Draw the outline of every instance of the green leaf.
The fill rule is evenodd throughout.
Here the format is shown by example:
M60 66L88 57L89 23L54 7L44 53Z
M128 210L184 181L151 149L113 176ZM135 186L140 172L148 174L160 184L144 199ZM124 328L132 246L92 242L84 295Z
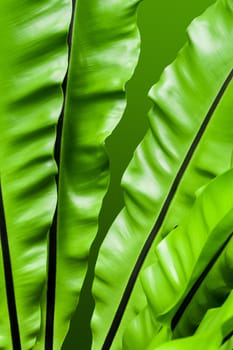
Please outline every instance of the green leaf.
M206 11L201 17L193 22L188 31L189 40L173 64L166 69L159 82L152 88L150 95L154 104L149 116L150 129L142 142L137 149L122 181L125 197L125 207L114 222L101 248L96 268L96 275L93 289L96 305L92 323L94 344L93 349L107 348L111 343L117 331L126 307L126 313L122 322L123 326L118 332L119 338L111 347L120 347L122 331L135 314L135 309L142 310L147 302L138 294L137 276L146 257L145 265L149 264L153 255L150 248L177 225L188 213L195 199L195 191L229 168L231 156L233 131L231 114L232 108L232 89L233 33L233 4L231 0L220 0ZM136 283L129 306L127 304Z
M60 349L68 329L70 320L79 300L79 296L87 268L89 251L98 229L98 216L109 181L109 161L105 146L105 139L109 136L121 117L126 105L125 84L132 74L138 59L139 51L139 35L136 20L136 12L139 0L78 0L74 16L74 26L66 97L62 138L59 182L57 232L56 294L55 299L54 334L54 349ZM39 347L43 348L43 338Z
M125 350L132 350L130 349L139 350L144 349L149 343L154 336L154 335L158 333L161 335L160 332L162 325L154 319L153 315L151 315L151 311L147 305L131 323L129 327L127 328L123 338L123 344L122 348ZM162 330L165 331L165 326ZM165 336L167 340L167 335L165 335ZM157 343L158 346L158 340Z
M4 247L3 251L4 265L7 289L7 299L5 295L3 274L1 262L0 279L1 288L0 303L1 312L0 321L0 349L32 349L35 344L41 325L41 316L40 301L46 281L47 266L47 240L56 205L57 195L55 177L57 169L53 154L56 136L56 127L63 103L61 87L67 68L67 49L66 40L71 12L70 1L64 0L21 1L7 0L1 0L0 11L1 34L0 45L2 50L1 55L0 76L1 85L0 116L1 141L0 162L1 191L3 198L3 208L1 208L1 242ZM7 301L10 309L9 316L7 310ZM9 317L11 322L11 331L9 325ZM10 257L7 257L8 251L8 244Z
M233 239L231 239L224 249L220 256L203 281L192 298L191 302L187 305L183 314L174 331L175 337L183 337L192 334L199 324L205 313L208 309L219 306L224 300L229 293L233 288L233 282L232 278L233 270Z
M229 296L221 307L209 310L203 319L194 335L189 337L168 341L170 342L165 343L158 347L150 347L145 349L149 350L189 350L197 348L201 350L216 350L220 349L222 343L225 337L232 331L233 327L233 291Z
M220 349L223 350L232 350L233 346L233 337L232 337L224 343L221 347Z
M155 318L164 324L170 326L172 319L175 315L183 302L185 307L189 299L183 297L187 296L191 299L193 295L189 292L192 287L194 291L197 287L196 282L200 285L199 276L205 277L206 272L206 268L210 268L210 261L212 264L212 259L216 260L216 254L222 251L223 247L232 235L233 223L233 169L212 180L210 183L197 199L190 213L180 226L159 243L155 251L155 263L143 271L142 278L143 285L148 301L149 305L153 312Z
M233 170L230 171L216 178L200 193L189 215L181 225L159 243L155 251L155 263L144 271L142 275L143 284L148 301L147 305L132 323L125 335L126 343L132 343L132 339L138 338L138 334L142 336L141 344L144 344L144 348L149 344L157 331L162 326L161 321L165 326L162 333L167 332L177 315L182 316L180 321L173 331L173 337L182 337L192 335L208 309L221 305L233 287L232 276L232 254L233 240L228 241L232 235L233 223L232 218L233 202L232 198ZM155 341L160 342L160 332L153 342L154 347ZM184 314L179 314L178 307ZM150 332L142 331L149 328ZM186 307L184 313L182 307ZM165 337L163 341L169 339ZM144 314L148 315L146 319Z

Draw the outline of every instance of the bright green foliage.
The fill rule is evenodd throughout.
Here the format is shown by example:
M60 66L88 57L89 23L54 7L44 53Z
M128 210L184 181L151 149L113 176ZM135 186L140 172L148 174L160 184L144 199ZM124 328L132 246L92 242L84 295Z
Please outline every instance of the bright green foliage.
M233 346L233 337L232 337L224 343L221 347L220 350L232 350Z
M158 345L161 341L161 332L167 335L162 339L162 343L172 336L171 328L171 321L184 298L217 253L232 234L233 222L233 169L217 177L199 195L187 218L174 230L157 245L155 252L154 264L144 270L142 275L143 285L148 302L147 306L132 323L125 336L125 342L129 348L133 348L132 344L138 336L143 334L144 338L141 342L146 346L152 342L153 346ZM206 310L221 304L232 289L232 238L208 275L186 309L188 316L181 318L178 335L175 328L173 336L178 337L180 332L183 336L191 335L202 319ZM190 322L195 323L197 313L199 317L195 328L187 331ZM159 329L158 339L152 340ZM210 289L211 280L216 288ZM145 312L149 316L145 320ZM160 331L162 325L166 327ZM143 329L150 329L147 333ZM200 301L202 296L202 304Z
M198 197L190 213L184 221L164 239L159 243L155 250L155 264L146 268L142 275L143 283L143 287L147 296L148 302L153 311L154 317L163 323L169 325L179 303L190 288L196 281L213 257L232 234L233 222L233 169L215 178Z
M220 256L217 260L213 267L209 272L197 291L193 297L190 303L186 308L184 313L179 323L178 324L174 333L176 337L179 337L191 334L199 324L205 313L209 309L213 307L219 306L224 300L229 292L233 289L233 282L232 278L233 272L233 239L231 238L229 242L224 249Z
M126 329L123 338L123 344L122 348L125 350L133 349L138 350L145 348L153 338L155 334L159 334L156 339L156 345L160 344L159 338L163 338L164 335L166 340L168 336L166 327L161 328L161 323L155 320L153 316L150 309L147 305L135 318Z
M44 0L36 3L28 1L18 2L6 0L2 3L0 16L6 36L1 42L7 62L2 57L0 70L2 97L0 105L2 142L1 155L1 183L13 274L13 278L22 349L44 349L46 316L46 275L48 271L48 234L51 227L57 201L57 190L55 180L57 166L54 158L55 132L59 116L62 112L63 102L61 87L67 69L68 59L68 49L67 40L71 15L71 1ZM139 55L139 37L136 21L136 11L139 0L115 1L90 0L86 1L79 0L76 7L66 95L59 174L57 233L56 297L55 304L54 339L54 349L60 349L69 325L70 318L77 304L80 291L85 275L89 250L98 228L98 216L104 195L107 189L109 163L104 144L106 138L117 124L123 113L126 102L124 87L134 70ZM5 291L1 289L1 305L0 328L2 332L0 338L0 348L12 349L9 321ZM0 270L1 285L4 285L4 274Z
M134 69L138 58L139 50L139 35L136 23L136 11L139 0L116 1L90 0L78 0L74 17L74 24L68 81L65 105L59 178L57 236L57 257L54 338L54 349L60 349L68 329L70 318L77 305L80 292L87 268L89 250L98 228L98 217L104 195L107 189L109 177L109 162L105 147L105 140L110 134L122 116L126 104L126 100L124 88ZM43 339L39 348L43 349Z
M21 350L60 350L79 299L87 269L90 249L98 230L98 219L109 180L109 161L104 142L118 123L126 106L125 84L133 74L139 55L139 35L136 20L136 11L140 0L76 0L60 0L20 1L0 0L1 51L0 56L0 121L1 137L0 160L0 307L0 350L19 350L13 325L18 325ZM93 292L96 304L92 322L93 338L93 350L101 350L132 271L151 231L155 227L154 241L144 255L145 259L141 278L136 274L135 285L112 345L106 346L112 350L135 350L214 349L232 350L231 334L233 327L232 267L233 193L233 170L229 170L232 157L233 130L232 126L233 94L232 70L233 54L233 0L219 0L189 27L187 43L150 92L152 108L149 114L149 130L137 149L123 178L124 208L113 224L101 248L97 263ZM174 330L172 324L176 313L197 281L199 285ZM13 291L9 292L10 266L12 270ZM49 270L55 275L54 286L49 279ZM199 278L208 266L208 270L200 284ZM46 314L50 302L53 310L51 315ZM12 311L13 299L16 303L16 312ZM6 240L9 246L9 262L7 256ZM225 336L231 338L223 344ZM55 251L56 260L50 252Z
M201 350L219 350L224 339L232 331L233 327L233 291L229 296L225 302L221 307L214 309L210 309L205 316L194 335L189 337L176 340L172 340L157 347L153 347L149 346L146 350L189 350L197 348Z
M21 339L22 350L32 349L34 345L41 326L41 316L40 301L46 281L47 269L47 245L48 233L52 222L57 200L57 195L55 179L57 168L53 155L56 136L56 126L62 107L63 100L61 86L67 67L67 47L66 40L71 12L70 1L64 0L31 1L27 0L16 2L12 0L1 2L0 20L3 24L1 40L4 46L4 54L7 59L0 67L1 93L0 109L1 113L0 123L1 135L1 185L10 251L18 320ZM0 332L0 349L12 349L7 302L3 287L5 283L3 278L1 261Z
M170 232L187 214L195 201L196 191L222 172L228 170L231 163L233 131L232 127L233 83L229 83L217 106L213 109L213 103L232 69L233 55L233 2L222 0L211 7L199 18L194 20L188 30L188 42L180 52L174 63L167 67L160 80L150 91L153 106L149 115L150 130L138 147L130 164L123 177L122 184L124 190L125 206L113 224L100 250L93 289L96 305L92 322L93 338L93 349L100 349L111 324L133 268L145 242L154 225L158 222L158 233L153 246ZM146 306L146 300L143 298L139 278L135 286L112 348L121 348L122 333L132 318ZM154 254L152 248L145 263L145 267L153 261ZM164 203L168 203L166 215L163 214ZM205 129L201 125L211 115ZM200 136L195 144L192 143L199 132ZM176 178L180 179L173 185ZM186 164L182 165L186 157Z

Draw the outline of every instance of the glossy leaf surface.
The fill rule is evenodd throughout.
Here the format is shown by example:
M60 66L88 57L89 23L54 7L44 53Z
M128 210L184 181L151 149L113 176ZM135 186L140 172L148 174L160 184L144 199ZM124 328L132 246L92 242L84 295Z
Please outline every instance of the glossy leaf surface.
M155 263L149 267L145 269L142 275L143 284L149 305L152 309L155 318L169 326L179 306L199 278L208 266L211 261L232 235L233 221L233 185L233 169L214 179L198 197L190 213L177 229L172 232L157 245L155 252Z
M79 0L76 6L66 99L62 139L58 207L57 242L57 263L56 270L57 276L55 306L54 335L54 348L59 350L68 328L70 319L77 305L80 292L87 268L89 250L98 229L98 216L109 181L109 162L105 147L105 141L121 118L126 104L125 85L132 74L138 59L139 51L139 35L136 20L136 12L139 0Z
M20 339L11 344L11 338L9 326L9 319L5 307L1 305L0 331L0 349L32 349L36 342L41 323L41 317L40 301L46 281L47 267L47 244L48 234L54 215L57 198L57 193L55 179L57 168L53 155L56 136L56 127L63 103L61 85L67 69L67 54L68 50L66 42L71 12L70 1L64 0L23 1L3 0L0 6L0 15L1 31L0 46L5 50L1 54L0 79L1 92L0 107L1 150L0 155L1 167L0 171L1 179L1 189L3 197L3 208L1 220L1 229L6 221L6 226L4 234L8 239L17 315L10 315L10 319L17 318ZM7 303L1 290L0 304ZM8 295L8 303L13 303L13 295ZM17 335L12 328L12 336L15 340ZM6 273L7 284L10 276ZM1 279L1 289L4 283ZM9 266L5 267L9 273ZM6 256L6 250L2 253Z
M184 313L181 318L174 332L176 337L186 336L192 333L196 328L199 324L205 313L208 309L219 306L224 300L229 293L233 288L233 239L231 239L212 268L207 275L196 292L191 301L186 307Z
M147 350L189 350L197 348L205 350L217 350L222 349L221 345L225 337L232 331L233 327L233 294L231 293L225 302L221 307L214 309L210 309L206 314L194 335L189 337L170 341L161 345L161 346L155 348L151 347L147 348Z
M126 330L124 334L123 340L123 344L122 348L125 350L135 349L136 350L140 350L146 347L154 337L155 334L160 334L161 337L160 331L162 326L161 323L157 322L151 314L151 310L148 306L148 304L130 324ZM156 337L157 345L159 345L159 341L157 340L158 336ZM165 334L166 338L167 340L167 334Z
M233 205L231 189L233 178L233 169L212 181L199 195L189 215L182 224L159 243L155 251L154 264L146 269L142 275L143 284L148 301L148 305L137 317L132 323L125 335L126 343L131 344L141 335L141 343L146 347L152 342L153 346L166 341L170 336L181 337L192 335L208 309L221 305L231 290L233 285L232 272L232 259L231 255L232 249L232 215ZM177 329L177 322L172 333L170 329L173 322L178 314L177 309L181 310L184 307L183 315L179 315L181 319ZM165 326L162 332L157 330L163 326ZM144 332L149 326L150 332ZM149 316L145 320L145 312ZM154 337L157 331L158 336ZM217 253L220 255L218 259Z
M211 7L198 19L193 22L188 31L189 40L173 64L166 69L159 82L151 89L150 96L154 105L149 115L150 129L137 150L123 178L122 183L125 195L125 207L114 222L101 248L97 264L93 291L96 303L92 324L94 339L93 349L100 349L103 345L107 348L117 330L142 263L147 255L154 237L158 234L156 243L180 222L190 209L195 199L195 191L229 168L232 148L232 122L231 118L233 85L231 81L232 77L233 45L233 2L221 0ZM146 302L139 296L137 284L135 290L122 322L126 326L136 312L144 308ZM112 348L121 346L121 335ZM117 317L113 318L118 309ZM150 262L150 257L146 263Z

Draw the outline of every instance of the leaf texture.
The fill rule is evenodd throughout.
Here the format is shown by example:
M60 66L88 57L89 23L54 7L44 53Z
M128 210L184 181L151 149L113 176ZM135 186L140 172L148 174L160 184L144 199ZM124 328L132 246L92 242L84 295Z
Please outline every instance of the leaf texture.
M1 133L0 170L4 217L1 217L1 222L6 221L6 230L5 234L8 240L17 315L13 315L18 321L20 340L17 344L12 344L9 332L9 319L5 305L7 299L3 290L4 282L1 270L1 286L0 349L32 349L36 342L41 323L40 299L45 286L47 269L47 243L48 233L54 214L57 196L55 177L57 169L53 154L56 136L56 127L62 107L63 101L61 86L67 67L67 49L66 40L70 17L70 2L66 0L46 0L35 2L26 0L19 2L11 0L2 0L0 8L0 21L3 26L0 42L4 52L1 59L0 76L2 95L0 102L0 109L1 113L0 122ZM11 302L12 295L8 295L8 302ZM6 275L7 284L10 278ZM9 270L9 265L3 267ZM5 250L2 255L7 255ZM13 340L16 335L12 334Z
M209 310L203 319L194 335L186 338L181 338L176 340L172 340L159 346L155 348L150 347L146 350L189 350L196 348L210 350L217 350L222 349L221 345L223 341L225 336L231 332L233 328L233 293L231 293L221 307Z
M57 233L57 248L56 285L54 331L54 350L60 348L68 329L71 316L77 305L81 289L87 268L89 250L98 229L98 216L109 181L109 160L105 148L105 141L121 118L126 105L125 84L132 74L138 59L139 51L139 34L136 22L136 12L139 0L79 0L76 5L72 43L66 98L62 138L59 187Z
M233 221L232 217L233 207L232 193L230 189L233 183L233 169L211 181L210 183L197 199L190 213L180 226L159 243L155 250L156 256L154 264L144 270L142 276L143 285L148 301L149 305L152 309L155 318L164 324L170 326L172 319L181 303L209 264L212 259L216 254L224 245L232 235Z
M232 101L232 92L233 26L233 0L221 0L212 6L199 18L194 20L188 31L188 41L174 62L166 69L159 82L150 91L153 107L149 115L150 129L142 142L137 149L122 181L125 199L125 206L114 222L101 248L96 268L96 275L93 288L96 306L92 321L93 337L93 349L109 349L127 306L126 315L122 321L126 326L134 314L135 304L140 309L145 308L145 300L140 303L136 285L129 306L127 304L139 272L145 259L149 255L145 264L150 263L153 252L148 254L155 238L155 244L178 224L190 209L195 199L195 191L229 168L232 149L232 123L231 119ZM121 337L112 345L112 349L121 347Z
M135 318L125 336L130 344L140 333L143 339L141 343L146 347L152 342L154 346L161 342L160 332L155 338L159 323L164 325L165 338L161 340L166 341L171 334L177 338L192 335L208 309L221 305L224 301L232 288L232 238L228 241L232 234L232 210L233 206L232 193L228 193L233 181L233 170L230 171L212 181L198 197L189 215L181 225L160 242L156 248L155 263L143 271L142 278L144 288L148 301L147 307ZM166 337L166 330L171 328L174 319L183 305L185 309L177 328ZM150 325L150 333L142 331ZM150 316L145 319L145 313ZM218 259L216 252L220 255Z
M157 322L154 318L149 307L148 306L143 309L135 319L131 322L124 335L123 340L123 344L122 349L127 350L133 349L136 350L140 350L146 347L154 337L155 334L159 334L162 327L161 323ZM157 344L158 346L158 341Z
M217 260L213 267L209 272L190 302L186 307L184 312L181 318L174 331L175 338L176 337L186 336L192 334L197 327L204 315L207 310L211 308L219 306L224 300L233 288L233 240L231 239L220 256Z

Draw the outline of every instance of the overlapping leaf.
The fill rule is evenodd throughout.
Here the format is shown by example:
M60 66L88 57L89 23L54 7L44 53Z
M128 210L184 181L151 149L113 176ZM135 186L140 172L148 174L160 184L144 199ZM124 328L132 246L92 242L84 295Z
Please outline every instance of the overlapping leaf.
M232 337L225 342L224 343L221 347L220 349L223 350L232 350L233 346L233 337Z
M205 313L208 309L219 306L224 300L228 294L233 288L233 239L231 239L224 249L220 256L217 260L213 267L209 272L192 298L188 306L187 305L181 318L175 329L174 333L176 337L186 336L192 333L196 328L199 324Z
M224 338L231 334L233 327L233 294L232 291L227 299L221 307L214 309L210 309L206 314L194 335L189 337L170 341L165 343L158 347L153 347L149 346L146 350L190 350L196 348L206 350L215 350L222 349L221 345L224 341Z
M139 314L130 324L126 330L123 339L123 344L122 348L125 350L130 350L132 349L137 350L141 350L147 346L151 341L154 338L155 334L159 334L159 338L161 336L162 324L156 321L151 313L150 309L147 305ZM159 344L158 335L156 339L157 345ZM167 338L167 334L164 334L166 340ZM165 329L163 328L163 334Z
M135 319L126 334L126 344L132 344L139 334L143 334L141 344L144 344L144 348L150 344L154 337L153 346L161 341L161 333L166 333L162 341L166 341L172 333L170 329L172 322L177 316L181 319L177 329L177 319L173 336L175 337L192 335L195 329L199 324L208 308L220 306L231 290L233 285L232 272L232 233L232 220L233 202L232 198L233 170L230 171L220 176L210 183L197 199L189 215L181 225L160 242L156 249L155 263L143 272L143 284L148 301L148 305ZM150 334L141 331L150 325ZM145 319L145 312L149 317ZM162 325L166 327L161 331ZM158 333L157 337L153 336Z
M1 53L0 78L1 92L0 106L1 150L1 189L3 197L3 207L1 219L1 233L8 239L10 256L10 263L4 266L6 272L6 281L9 286L9 265L11 265L12 270L16 310L15 315L8 315L6 308L7 299L4 290L4 283L1 269L1 284L0 349L33 349L41 324L40 298L46 281L47 249L47 240L56 205L57 195L55 176L57 169L53 154L56 136L56 127L63 103L61 87L67 68L67 54L68 50L66 42L71 12L70 1L64 0L23 1L3 0L0 6L1 37L0 41ZM14 297L8 291L8 304L12 305ZM11 328L14 345L11 340L9 321L9 317L14 324ZM19 338L16 333L17 320L19 329ZM7 249L3 249L3 256L7 255ZM6 220L6 233L4 226Z
M148 254L154 238L158 234L157 241L179 223L190 209L194 201L196 190L207 183L213 178L228 169L231 157L233 132L231 115L233 86L231 82L232 76L233 48L233 0L220 0L206 11L201 17L193 22L188 31L189 37L188 42L173 64L166 69L159 83L152 88L150 95L154 104L149 116L150 130L136 151L122 182L125 193L125 207L112 226L99 254L93 292L97 303L92 322L94 339L93 349L108 349L117 330L142 264ZM122 323L127 324L134 314L145 307L146 303L137 291L141 288L137 284ZM121 336L120 335L111 348L120 348Z
M69 325L70 318L76 307L87 267L89 250L98 228L98 216L107 187L109 178L109 162L105 147L105 141L121 118L126 104L126 98L124 88L125 84L132 74L139 56L139 35L136 20L136 10L140 0L79 0L76 6L66 99L61 152L58 208L57 243L56 291L54 329L54 349L60 349Z
M183 302L184 297L194 285L211 261L227 242L232 235L233 215L233 198L231 189L233 184L233 170L230 170L212 181L200 195L195 203L189 215L181 225L160 242L156 249L156 262L145 270L142 275L143 281L143 286L145 290L149 304L153 311L154 317L165 324L170 325L179 305Z

